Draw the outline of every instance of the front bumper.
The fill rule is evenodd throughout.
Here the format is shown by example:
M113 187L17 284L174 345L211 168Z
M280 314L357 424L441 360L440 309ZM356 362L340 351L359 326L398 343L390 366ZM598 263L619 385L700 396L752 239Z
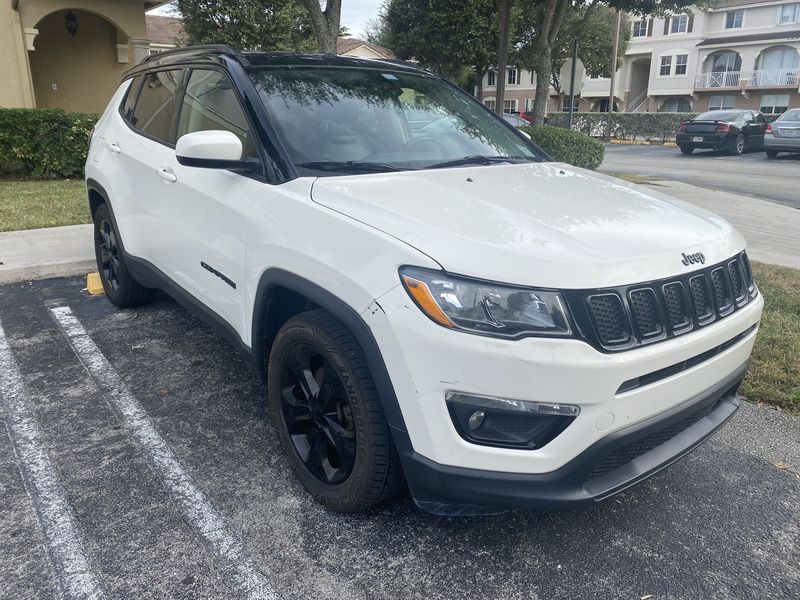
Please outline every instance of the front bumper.
M416 503L422 510L443 515L465 515L490 514L504 508L514 506L553 508L569 508L605 499L656 473L684 456L707 439L732 417L739 406L737 390L747 366L743 366L708 390L665 412L615 432L595 443L557 471L541 474L518 474L443 466L417 454L409 446L400 448L406 478Z

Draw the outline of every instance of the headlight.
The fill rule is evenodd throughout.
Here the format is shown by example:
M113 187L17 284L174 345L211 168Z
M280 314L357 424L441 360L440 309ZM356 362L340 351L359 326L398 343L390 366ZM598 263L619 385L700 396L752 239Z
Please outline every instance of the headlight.
M432 320L445 327L502 337L519 337L527 335L556 336L566 337L572 334L565 304L559 292L512 286L448 275L442 272L413 267L402 267L399 272L406 290L421 310Z

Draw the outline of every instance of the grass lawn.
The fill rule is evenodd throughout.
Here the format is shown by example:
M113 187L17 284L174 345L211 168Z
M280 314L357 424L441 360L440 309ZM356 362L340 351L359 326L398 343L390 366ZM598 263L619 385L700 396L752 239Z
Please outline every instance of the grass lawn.
M748 373L740 392L750 400L772 404L795 414L800 414L800 270L753 262L754 277L765 300L765 309Z
M90 223L87 198L83 180L38 181L34 180L0 180L0 232L8 231Z

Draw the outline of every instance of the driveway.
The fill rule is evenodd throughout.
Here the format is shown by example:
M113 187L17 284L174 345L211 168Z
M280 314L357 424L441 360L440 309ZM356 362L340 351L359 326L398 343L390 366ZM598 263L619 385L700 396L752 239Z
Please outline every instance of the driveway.
M446 519L420 513L406 496L365 514L341 515L322 508L305 494L289 470L268 418L263 381L251 374L232 348L166 296L137 310L116 310L102 297L86 296L81 278L67 278L0 287L0 407L8 435L0 437L0 596L7 598L82 597L133 598L337 598L384 599L721 598L790 598L800 589L800 419L745 402L732 423L694 453L643 484L589 509L563 512L515 511L488 519Z
M797 183L800 176L800 154L780 154L777 159L767 159L763 152L750 152L737 157L714 151L696 150L692 155L682 155L677 147L638 145L625 145L607 144L605 148L605 158L599 170L606 173L620 173L640 175L659 180L673 180L708 188L761 198L800 209L800 195L797 188Z

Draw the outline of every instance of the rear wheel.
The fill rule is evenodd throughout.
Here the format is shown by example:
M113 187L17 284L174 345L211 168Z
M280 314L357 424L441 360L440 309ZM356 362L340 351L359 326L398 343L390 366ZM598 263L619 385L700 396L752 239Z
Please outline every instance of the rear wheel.
M746 141L744 134L739 133L736 137L732 145L729 150L729 154L737 156L743 154L745 149Z
M774 150L766 150L766 156L771 159L773 159L777 157L778 155L778 151Z
M122 308L138 306L144 304L150 299L151 291L141 285L132 278L128 270L123 254L119 235L110 216L110 212L106 204L102 204L96 210L94 216L94 238L97 267L106 296L115 305Z
M679 146L681 153L682 153L686 155L691 154L692 154L695 149L693 146L687 145L681 145Z
M279 434L290 464L306 490L323 504L337 510L348 512L362 510L386 500L400 491L404 484L398 455L362 350L350 333L324 310L314 310L293 317L279 331L271 350L268 367L268 389L271 419Z

